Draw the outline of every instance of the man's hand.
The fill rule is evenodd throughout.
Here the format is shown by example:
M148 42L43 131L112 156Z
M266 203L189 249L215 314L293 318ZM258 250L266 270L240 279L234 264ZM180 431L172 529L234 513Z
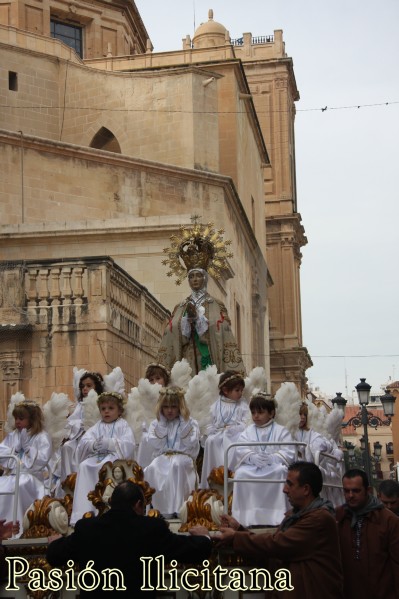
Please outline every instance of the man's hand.
M240 524L236 519L231 516L227 514L222 514L221 517L221 527L224 528L229 528L234 530L238 530L240 526Z
M190 535L195 536L205 536L210 537L210 535L208 529L204 526L198 525L196 526L195 526L190 529L189 530Z
M236 535L236 531L231 528L220 528L220 530L221 534L214 537L217 541L216 545L217 547L224 546L228 546L233 544L233 540L235 535Z
M62 537L62 535L58 533L55 534L48 537L48 544L52 543L53 541L58 539Z
M12 536L18 534L20 527L19 521L17 521L14 525L12 521L7 522L4 518L3 520L0 520L0 540L4 540L8 539Z

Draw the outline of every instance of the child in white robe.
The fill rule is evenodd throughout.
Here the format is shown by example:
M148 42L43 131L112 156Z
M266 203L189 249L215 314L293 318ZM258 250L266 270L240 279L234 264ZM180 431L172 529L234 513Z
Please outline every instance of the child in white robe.
M232 443L236 442L238 438L245 428L249 415L249 409L246 400L241 398L246 383L241 373L233 371L227 371L220 376L219 385L220 396L211 407L212 424L207 427L202 468L200 488L204 489L209 488L208 477L213 468L223 467L225 449ZM230 449L228 467L234 469L234 451Z
M87 497L89 492L94 490L98 479L98 473L104 463L118 459L134 459L134 452L135 444L133 432L126 420L122 418L124 401L121 394L114 392L103 392L98 398L97 402L102 419L89 429L79 441L77 449L77 457L79 461L79 465L74 494L72 514L70 524L74 525L78 519L82 518L85 513L91 511L97 512Z
M154 447L148 438L148 428L150 423L143 422L142 436L139 445L137 455L137 463L144 469L151 463L154 451ZM150 363L146 369L145 378L153 385L157 384L167 388L170 380L170 371L162 365L157 363Z
M149 429L148 438L155 451L154 458L144 471L145 480L156 490L152 498L153 509L158 509L166 518L170 518L177 514L183 504L196 487L198 482L195 461L199 451L199 427L197 421L191 418L184 397L184 390L178 387L173 386L161 390L156 412L157 419L152 422Z
M307 461L314 462L317 452L323 453L331 455L334 459L319 454L319 466L323 475L323 489L321 493L322 497L331 501L336 508L344 502L343 492L341 490L342 472L341 464L343 459L343 452L338 447L336 443L333 439L328 439L308 426L308 417L309 411L306 403L302 403L299 411L300 417L299 429L295 435L295 440L306 443L305 452L301 447L299 458Z
M299 410L300 418L299 427L297 431L294 435L296 441L306 444L306 447L299 447L299 459L306 461L313 462L315 461L316 452L329 452L331 448L331 443L323 436L308 426L308 407L306 403L302 403Z
M83 399L87 396L91 389L94 389L99 396L104 391L104 381L101 373L85 371L79 380L79 396L74 411L69 415L65 430L65 436L60 449L60 471L55 473L60 475L60 483L62 483L68 475L78 470L79 462L77 458L77 448L80 440L84 433L83 418Z
M253 421L239 437L238 442L264 442L265 445L237 447L235 452L238 462L234 476L234 480L247 479L266 479L266 482L241 482L234 484L232 508L232 514L243 526L266 525L272 526L277 525L281 522L289 506L283 491L288 467L295 459L295 445L266 445L266 443L293 443L294 439L286 428L275 422L276 402L271 396L259 391L252 398L249 405ZM267 482L275 479L282 482Z
M36 402L25 400L16 404L12 414L15 420L15 429L9 433L0 445L0 462L6 472L0 478L0 492L9 492L15 490L16 478L15 474L16 466L15 460L9 459L1 459L5 455L13 455L18 456L20 463L19 492L17 512L17 519L22 523L24 514L33 501L41 498L45 495L44 480L44 470L50 460L52 449L50 436L43 430L43 417L41 408ZM0 495L0 519L12 520L13 516L14 495Z

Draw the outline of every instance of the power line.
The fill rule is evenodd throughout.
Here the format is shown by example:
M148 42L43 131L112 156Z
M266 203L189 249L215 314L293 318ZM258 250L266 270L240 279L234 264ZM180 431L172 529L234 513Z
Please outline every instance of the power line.
M166 108L114 108L87 106L29 105L17 106L19 105L0 104L0 108L42 110L86 110L102 112L120 112L125 113L132 112L139 113L143 112L150 113L166 113L189 114L218 114L222 115L226 114L245 114L246 110L220 110L216 111L196 110L190 110ZM331 106L297 109L296 112L321 112L347 110L357 110L363 108L371 108L395 105L399 104L399 101L384 102L369 104L362 104L343 106ZM256 109L257 114L269 114L288 113L287 109L279 110L266 110Z
M329 107L327 106L319 108L299 109L298 107L297 112L303 112L318 111L325 112L329 110L347 110L354 109L367 108L392 105L399 103L399 101L393 101L391 102L386 102L367 104L352 105L344 106Z

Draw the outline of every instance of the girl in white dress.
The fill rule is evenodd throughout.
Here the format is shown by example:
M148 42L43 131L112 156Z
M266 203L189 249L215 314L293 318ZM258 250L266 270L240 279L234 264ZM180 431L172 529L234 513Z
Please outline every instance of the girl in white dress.
M329 452L331 448L331 443L323 436L308 426L308 407L306 403L302 403L299 410L300 419L298 431L294 435L296 441L303 443L306 443L306 447L299 447L299 459L306 461L313 462L315 461L316 452Z
M245 386L245 381L241 373L233 371L227 371L221 375L219 382L219 398L210 408L212 421L211 425L207 426L201 477L201 489L209 488L208 477L213 468L218 468L224 464L224 453L226 448L232 443L236 442L241 433L244 431L249 415L249 410L247 402L241 397ZM229 454L229 460L228 467L234 469L234 452L232 449Z
M331 455L335 460L320 454L318 463L323 475L323 489L321 493L322 497L331 501L336 508L344 502L344 498L341 489L336 487L341 487L342 474L341 469L341 462L343 458L343 452L337 445L333 438L328 438L308 426L309 408L306 403L302 403L299 411L300 417L299 429L294 436L296 440L307 444L304 453L302 447L300 450L300 459L311 462L315 461L316 452L322 452Z
M199 451L199 429L197 421L191 418L184 397L184 390L178 387L173 386L168 388L162 388L156 410L157 419L152 422L149 429L148 438L154 449L154 458L144 471L145 479L156 491L152 498L153 508L159 510L167 519L175 515L197 485L197 475L195 461Z
M76 454L79 464L74 494L73 507L71 518L71 525L75 524L78 519L82 518L85 512L92 511L97 512L87 497L88 493L94 490L98 479L98 473L104 463L118 459L134 459L134 452L135 444L133 432L126 420L122 416L124 409L124 400L121 394L114 392L103 392L98 398L97 402L102 419L89 429L79 441Z
M15 471L15 460L1 459L1 455L15 455L19 457L20 463L19 493L17 515L17 519L22 523L24 513L34 500L42 498L45 493L43 472L50 459L52 450L50 437L43 429L43 417L41 408L36 402L25 400L16 404L12 412L15 422L15 429L8 434L0 446L0 462L5 470L4 474L0 478L0 492L14 491L16 482ZM13 514L14 497L10 495L0 495L0 519L12 520Z
M60 449L60 470L59 474L61 484L69 474L78 471L79 462L76 453L79 441L84 434L83 417L83 399L87 396L91 389L94 389L99 396L104 391L104 383L102 375L96 372L90 372L86 371L80 377L77 392L77 403L73 411L68 418L65 428L65 436Z
M235 472L234 479L266 479L266 482L249 483L245 482L234 484L232 508L232 515L244 526L264 525L275 526L281 522L289 506L283 491L288 467L295 459L295 449L293 445L266 445L266 443L293 443L294 441L289 431L274 420L276 411L276 401L264 392L258 392L252 398L249 405L253 421L239 437L238 442L265 442L265 445L237 447L235 452L238 462ZM267 479L282 481L272 483Z
M137 453L137 462L143 469L151 463L154 449L148 438L148 428L150 423L143 421L142 426L142 433ZM152 363L148 365L145 374L145 379L147 379L151 385L159 385L162 387L167 387L170 380L170 371L160 364L156 363Z

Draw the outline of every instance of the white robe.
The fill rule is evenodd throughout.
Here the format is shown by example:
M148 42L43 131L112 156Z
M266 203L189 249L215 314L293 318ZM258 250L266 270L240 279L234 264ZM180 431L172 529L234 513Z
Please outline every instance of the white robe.
M72 473L77 472L79 464L76 454L78 443L84 433L83 416L83 402L79 401L76 405L73 411L68 418L64 430L64 438L61 445L53 454L50 463L50 467L52 472L53 480L52 490L55 497L64 497L65 494L61 485L68 475Z
M323 436L312 429L304 430L306 429L298 429L294 436L296 441L306 444L306 448L300 447L298 448L299 454L299 459L314 463L316 452L325 452L329 453L331 446L330 442Z
M233 493L232 514L243 526L266 525L275 526L281 522L289 506L287 499L283 493L283 489L286 478L288 465L295 460L295 447L291 445L278 446L274 445L264 445L266 446L237 447L235 452L238 462L234 477L235 480L246 479L279 479L281 483L264 482L250 483L241 482L233 485ZM250 425L240 436L238 441L247 442L261 441L266 442L291 443L295 441L287 429L272 420L263 427L259 427L254 424ZM260 465L255 465L254 459L263 461Z
M342 465L343 453L338 447L334 440L330 440L311 429L307 430L300 429L294 434L297 441L306 443L305 455L300 458L313 463L315 459L316 452L323 452L332 455L340 461L338 462L325 456L320 455L319 466L323 475L323 489L320 495L325 499L330 500L336 508L344 503L343 490L329 485L335 485L342 486Z
M141 466L143 470L150 464L153 458L154 451L154 447L150 441L148 435L149 431L147 426L145 422L143 422L142 429L142 435L137 451L137 463Z
M191 493L196 488L198 481L195 460L199 451L199 427L197 421L191 418L185 421L180 417L169 422L162 417L161 421L155 420L151 423L148 434L148 439L154 449L154 458L144 471L145 480L156 490L152 498L153 508L168 516L178 512Z
M44 470L50 460L52 449L50 436L44 431L30 437L28 450L18 452L20 456L20 465L19 492L17 516L22 528L22 523L24 514L33 501L41 498L45 495L44 478ZM10 470L8 474L4 474L0 478L0 493L14 490L16 481L14 460L1 459L1 455L17 455L16 449L20 446L20 432L16 429L8 434L0 446L0 462L3 467ZM0 519L13 520L14 495L0 495Z
M135 442L132 430L125 419L119 418L115 421L110 423L98 422L87 431L79 441L76 453L79 464L74 494L73 504L73 508L71 516L71 525L73 525L87 512L92 511L97 515L97 511L87 497L89 491L94 491L96 483L98 482L98 473L104 463L118 459L134 459ZM106 453L99 453L94 450L93 445L98 439L111 439L115 442L113 450Z
M335 441L332 439L328 441L330 446L327 452L337 459L335 460L321 455L320 468L323 474L323 478L324 482L323 489L320 495L324 498L330 500L334 506L336 508L343 504L345 500L342 488L342 478L344 471L343 451L338 447ZM336 486L329 486L331 485L338 485Z
M60 466L60 479L62 483L70 473L77 472L79 464L76 453L79 441L84 434L83 417L83 402L79 401L71 415L68 418L65 428L65 439L68 439L61 445L60 452L61 457Z
M207 479L213 468L224 465L224 454L227 447L232 443L236 442L241 434L245 429L249 415L249 407L245 400L235 401L231 401L221 395L218 400L211 406L211 413L212 423L207 430L207 436L204 446L204 452L200 486L203 490L209 487ZM234 450L231 450L228 455L228 467L234 469Z

